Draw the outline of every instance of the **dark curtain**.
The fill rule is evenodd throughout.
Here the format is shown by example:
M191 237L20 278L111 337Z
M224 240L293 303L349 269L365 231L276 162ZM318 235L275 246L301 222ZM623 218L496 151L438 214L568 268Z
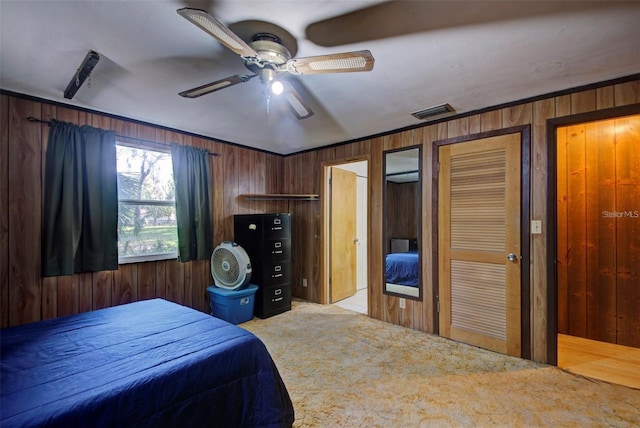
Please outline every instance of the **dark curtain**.
M175 194L178 240L178 259L182 262L193 260L209 260L213 249L212 240L212 228L209 189L208 151L201 149L179 145L174 143L171 148L175 186Z
M68 275L75 273L118 269L117 232L117 220L118 212L115 132L51 120L45 169L42 256L42 276Z

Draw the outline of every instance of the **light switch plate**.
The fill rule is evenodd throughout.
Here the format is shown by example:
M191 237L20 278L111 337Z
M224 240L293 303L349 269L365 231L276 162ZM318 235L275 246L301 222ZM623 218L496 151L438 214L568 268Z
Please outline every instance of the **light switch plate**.
M531 223L531 234L542 234L542 224L541 220L532 220Z

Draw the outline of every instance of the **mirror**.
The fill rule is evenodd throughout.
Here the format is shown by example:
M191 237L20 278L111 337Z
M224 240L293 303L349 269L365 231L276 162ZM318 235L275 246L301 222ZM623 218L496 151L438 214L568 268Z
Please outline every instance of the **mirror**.
M383 274L385 280L384 293L421 301L422 296L420 260L421 256L421 153L421 146L400 149L384 152L384 208L383 223L384 253L385 257Z

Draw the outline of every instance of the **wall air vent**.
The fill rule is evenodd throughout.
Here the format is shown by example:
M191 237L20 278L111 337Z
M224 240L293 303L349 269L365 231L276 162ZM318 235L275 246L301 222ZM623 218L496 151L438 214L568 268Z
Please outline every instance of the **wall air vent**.
M425 120L433 118L441 115L456 112L448 103L440 105L421 110L411 113L415 117L420 120Z

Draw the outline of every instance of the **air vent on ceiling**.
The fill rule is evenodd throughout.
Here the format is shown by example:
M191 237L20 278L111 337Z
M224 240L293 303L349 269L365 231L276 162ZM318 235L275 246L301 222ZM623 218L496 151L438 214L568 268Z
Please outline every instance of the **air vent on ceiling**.
M441 104L443 105L436 106L410 113L415 117L420 120L425 120L433 118L433 117L455 112L455 110L448 104Z

